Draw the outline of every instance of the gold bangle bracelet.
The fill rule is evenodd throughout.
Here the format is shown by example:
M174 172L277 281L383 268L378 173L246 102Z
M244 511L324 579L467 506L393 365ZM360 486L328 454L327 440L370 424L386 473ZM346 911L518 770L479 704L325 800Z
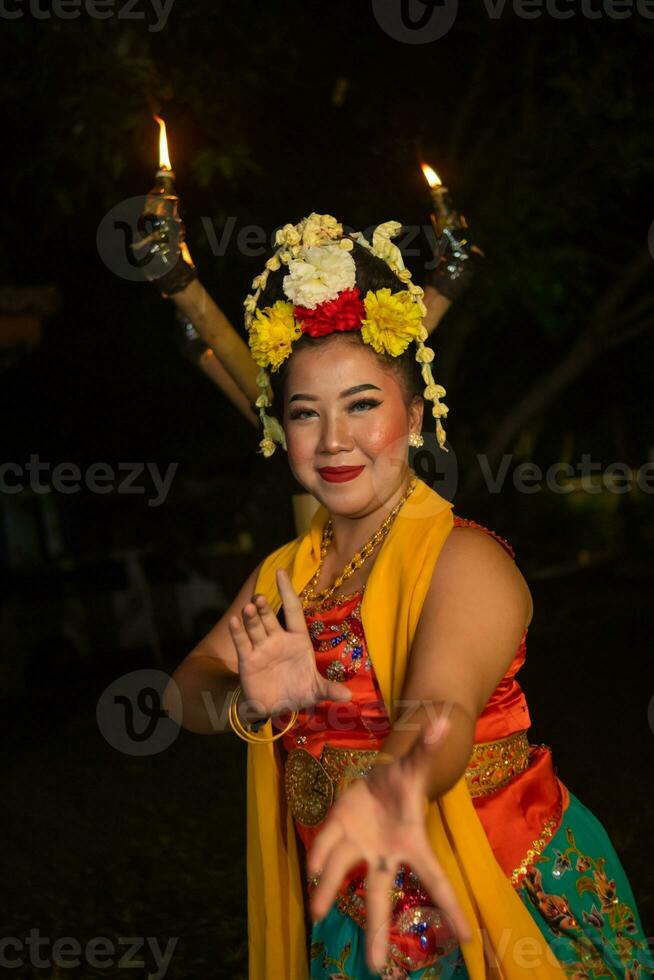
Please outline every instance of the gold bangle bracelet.
M293 710L290 721L284 729L275 735L271 737L255 735L247 730L242 723L238 715L237 711L242 691L240 686L233 692L229 708L228 717L231 726L235 733L244 741L254 744L268 744L275 741L280 738L290 730L296 722L298 715L297 709Z

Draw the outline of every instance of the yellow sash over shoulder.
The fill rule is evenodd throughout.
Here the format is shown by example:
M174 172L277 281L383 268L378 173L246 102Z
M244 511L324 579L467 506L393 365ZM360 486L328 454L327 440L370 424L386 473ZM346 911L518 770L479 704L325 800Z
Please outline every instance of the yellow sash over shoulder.
M473 939L461 947L471 980L523 980L526 967L532 980L564 978L540 930L495 859L463 778L446 794L428 807L427 828L431 845L473 930ZM250 980L309 980L303 904L303 888L293 818L285 799L283 766L279 740L273 744L248 746L247 798L247 859ZM452 505L421 482L403 505L377 555L364 592L362 616L367 646L391 723L397 718L410 649L438 555L453 526ZM285 567L297 592L301 591L318 567L322 529L329 515L322 505L317 511L308 532L274 552L263 562L255 589L266 595L276 613L281 604L275 577L276 569ZM261 730L269 735L274 733L270 722Z

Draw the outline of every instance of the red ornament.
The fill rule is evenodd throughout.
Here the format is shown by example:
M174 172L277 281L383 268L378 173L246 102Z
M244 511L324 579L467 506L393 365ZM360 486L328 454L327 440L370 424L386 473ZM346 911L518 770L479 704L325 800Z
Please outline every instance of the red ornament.
M365 308L360 296L358 288L342 290L334 299L319 304L315 309L311 309L299 306L294 307L294 316L299 323L303 333L307 333L313 337L321 337L337 331L345 331L361 329L361 322L365 315Z

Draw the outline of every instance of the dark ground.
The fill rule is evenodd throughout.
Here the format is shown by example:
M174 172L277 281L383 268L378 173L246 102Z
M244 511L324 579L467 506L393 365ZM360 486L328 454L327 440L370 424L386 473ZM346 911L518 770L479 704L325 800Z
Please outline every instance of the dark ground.
M7 715L4 855L5 935L19 936L36 927L47 937L74 936L83 944L92 937L154 936L164 948L168 936L180 937L167 973L168 980L246 980L245 841L245 745L232 735L200 737L182 731L170 749L144 760L119 754L104 741L95 724L95 693L81 699L66 687L46 701L15 706ZM530 629L527 664L519 676L528 695L533 723L530 739L551 744L559 776L606 826L632 882L646 934L654 929L654 883L649 847L654 815L651 787L653 733L648 722L648 704L654 690L651 675L651 632L643 614L651 600L651 579L619 577L605 570L532 583L536 612ZM107 977L108 971L89 967L56 971L28 966L3 973L20 978ZM120 969L121 978L147 976L145 969Z

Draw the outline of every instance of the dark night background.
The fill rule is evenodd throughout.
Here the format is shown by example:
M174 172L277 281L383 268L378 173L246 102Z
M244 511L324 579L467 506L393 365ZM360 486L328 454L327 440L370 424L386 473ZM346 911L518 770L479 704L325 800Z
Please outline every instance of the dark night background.
M468 0L448 33L429 44L403 44L381 29L371 4L178 0L160 31L149 2L140 0L141 21L115 15L107 19L38 17L26 3L15 20L0 14L1 229L0 246L0 461L24 468L33 454L48 466L145 462L177 466L169 494L159 507L146 474L142 495L74 493L11 492L15 469L0 490L0 664L5 802L2 936L96 937L179 936L167 977L246 978L244 744L233 736L203 738L182 732L168 750L142 758L117 752L98 732L97 698L112 680L140 667L172 670L213 622L261 557L294 535L290 501L292 486L281 451L268 461L256 453L259 436L181 351L172 308L149 284L129 282L103 262L96 238L101 220L117 203L148 191L157 165L156 111L165 117L190 246L203 283L241 332L241 302L266 258L243 253L238 232L254 224L270 239L276 227L318 210L361 230L393 218L415 227L428 224L429 196L418 163L424 158L440 172L487 256L482 273L433 334L435 378L447 387L447 434L458 464L455 512L488 525L510 540L535 597L527 663L520 676L533 716L532 740L551 744L559 776L606 825L631 879L647 935L654 926L654 884L648 846L652 823L651 599L652 491L602 492L517 492L511 478L518 463L578 465L586 453L602 472L618 461L635 471L654 459L652 373L654 329L651 58L654 22L640 15L591 19L574 3L575 17L523 19L507 3L501 16L490 18L481 0ZM475 456L486 452L494 472L505 454L513 454L502 493L489 493ZM102 969L24 966L6 974L32 978L108 975ZM408 263L420 283L431 252L421 232ZM206 229L233 231L217 255ZM136 965L120 976L144 977Z

